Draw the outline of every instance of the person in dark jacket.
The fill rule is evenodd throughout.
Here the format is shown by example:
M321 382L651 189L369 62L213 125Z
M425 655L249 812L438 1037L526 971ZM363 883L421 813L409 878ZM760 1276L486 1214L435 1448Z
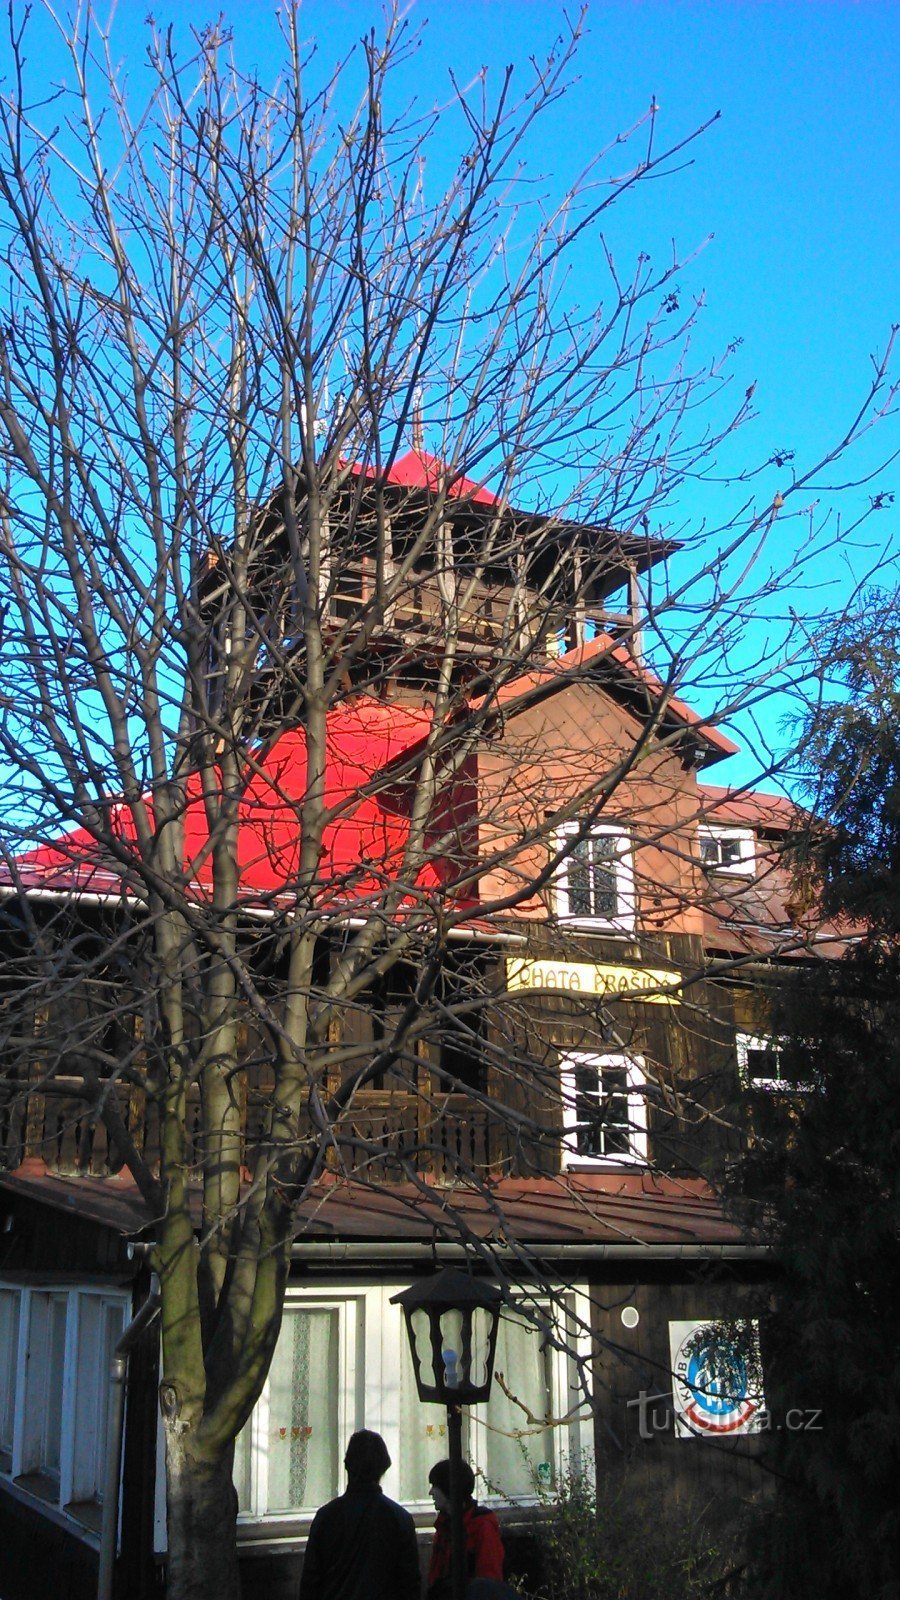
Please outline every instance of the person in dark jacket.
M310 1530L299 1589L299 1600L419 1600L420 1577L415 1525L407 1511L383 1494L379 1481L392 1463L382 1436L366 1429L353 1433L347 1445L344 1464L349 1483L344 1494L318 1509Z
M477 1505L472 1497L475 1483L474 1475L468 1463L461 1462L461 1489L463 1497L463 1522L466 1556L466 1580L483 1579L503 1584L504 1549L497 1518L494 1513ZM427 1600L448 1600L452 1596L450 1504L450 1461L446 1460L434 1464L429 1475L432 1496L438 1513L428 1574Z

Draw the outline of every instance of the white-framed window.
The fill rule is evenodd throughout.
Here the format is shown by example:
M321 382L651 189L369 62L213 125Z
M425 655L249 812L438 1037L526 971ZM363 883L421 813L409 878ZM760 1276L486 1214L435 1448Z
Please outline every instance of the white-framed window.
M128 1294L112 1290L0 1284L0 1473L89 1526L96 1528L105 1479L110 1364L124 1326L128 1308Z
M556 909L560 919L587 927L626 932L634 930L636 910L634 871L629 835L623 829L613 826L595 826L582 838L580 823L572 822L561 830L557 840L557 849L567 851L556 877Z
M17 1475L35 1475L60 1481L63 1397L66 1361L66 1341L69 1295L65 1292L32 1291L28 1298L28 1345L21 1455Z
M567 1168L584 1163L646 1164L648 1157L646 1078L643 1058L622 1053L567 1052L560 1061L564 1119L564 1162Z
M2 1287L0 1291L0 1472L8 1473L11 1469L15 1422L21 1294L18 1290Z
M309 1512L341 1492L343 1448L348 1437L361 1423L357 1421L357 1338L361 1298L291 1296L286 1304L279 1339L262 1396L236 1444L234 1474L240 1513L255 1519Z
M809 1093L811 1085L794 1078L786 1068L783 1040L773 1036L738 1033L736 1037L736 1049L740 1081L744 1088L774 1092Z
M383 1434L393 1463L382 1484L387 1493L417 1511L432 1511L427 1475L432 1464L448 1455L445 1408L418 1401L402 1310L389 1301L404 1285L399 1281L334 1289L289 1288L281 1335L264 1393L236 1446L234 1475L242 1523L304 1520L346 1486L342 1459L350 1433L364 1426ZM578 1409L577 1365L566 1349L557 1349L527 1318L504 1311L499 1332L492 1393L487 1405L464 1408L464 1451L478 1477L478 1499L536 1500L537 1484L552 1485L566 1461L577 1462L592 1448L590 1409ZM590 1354L589 1309L585 1291L573 1286L554 1305L537 1308L583 1358ZM163 1549L164 1528L159 1524L157 1549Z
M755 840L751 830L704 824L699 827L699 844L701 865L708 871L719 874L753 875L755 868Z

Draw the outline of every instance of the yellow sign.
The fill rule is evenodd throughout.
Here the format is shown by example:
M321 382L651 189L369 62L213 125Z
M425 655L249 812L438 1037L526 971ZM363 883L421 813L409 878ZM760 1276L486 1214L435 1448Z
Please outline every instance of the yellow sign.
M681 973L671 970L589 963L518 959L506 960L507 987L509 991L545 990L642 1000L648 1003L677 1004L680 996L664 992L678 988L682 980Z

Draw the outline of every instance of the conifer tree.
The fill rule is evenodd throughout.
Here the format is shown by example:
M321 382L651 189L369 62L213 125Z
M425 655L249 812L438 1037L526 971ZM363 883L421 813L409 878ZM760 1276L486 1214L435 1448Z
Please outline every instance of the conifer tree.
M829 913L854 930L846 956L802 972L783 1005L784 1076L798 1088L768 1107L764 1136L746 1157L745 1178L767 1206L784 1276L766 1327L767 1391L771 1408L768 1456L778 1482L775 1512L753 1542L757 1589L767 1597L886 1600L899 1592L897 1556L900 1544L900 1376L897 1333L900 1320L900 674L896 597L870 593L858 618L834 628L825 651L825 677L834 688L806 723L800 754L815 774L815 819L796 844L798 870Z

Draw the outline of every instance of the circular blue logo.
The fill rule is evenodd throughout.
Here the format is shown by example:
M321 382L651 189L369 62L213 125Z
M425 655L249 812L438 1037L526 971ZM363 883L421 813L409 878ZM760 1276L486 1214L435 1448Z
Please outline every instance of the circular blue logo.
M762 1407L761 1385L754 1329L748 1324L707 1323L697 1326L683 1339L676 1356L673 1373L676 1396L682 1415L694 1429L707 1433L725 1433L745 1429Z

